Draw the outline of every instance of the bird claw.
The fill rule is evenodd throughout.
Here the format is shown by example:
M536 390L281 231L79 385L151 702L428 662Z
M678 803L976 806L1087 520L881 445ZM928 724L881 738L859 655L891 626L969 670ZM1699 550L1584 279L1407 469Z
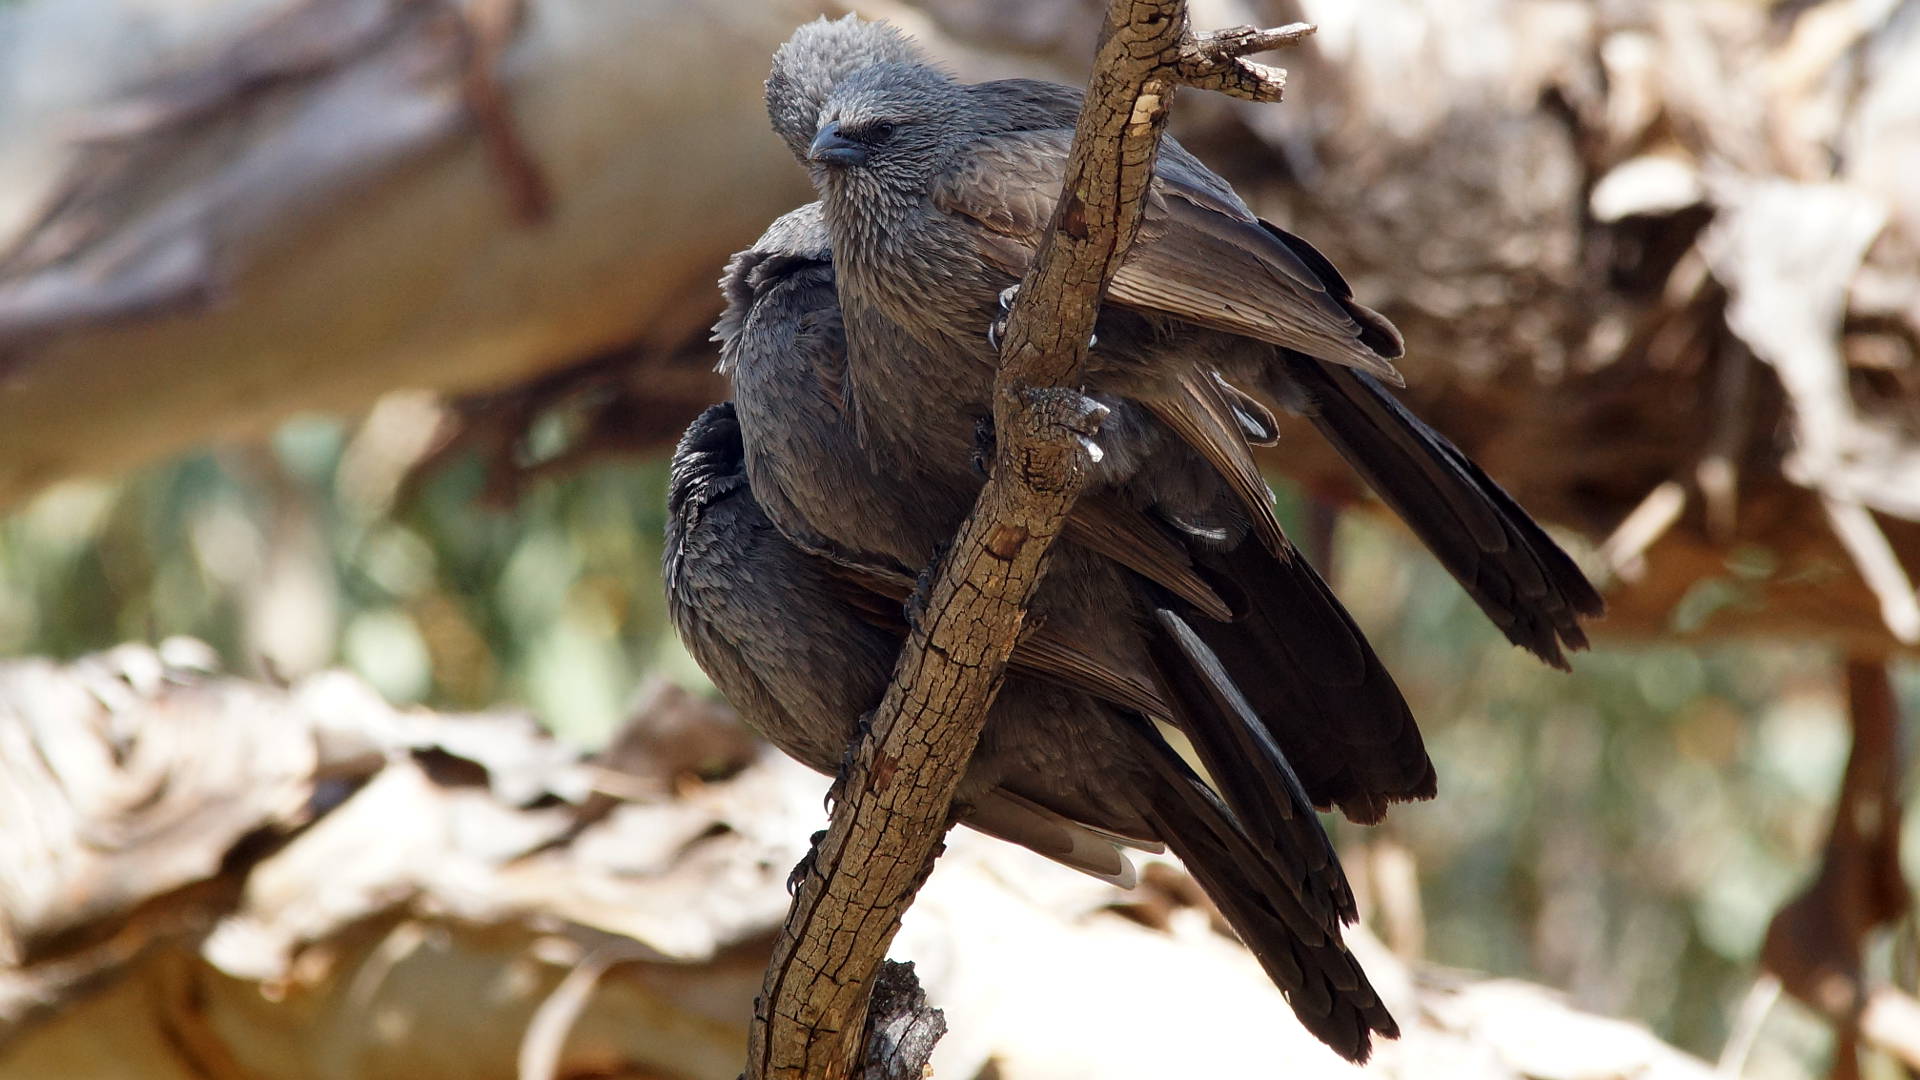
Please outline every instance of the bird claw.
M940 570L951 542L944 542L936 549L933 559L917 573L914 589L903 604L903 613L911 629L917 632L921 627Z
M831 816L837 804L842 800L853 769L855 757L861 744L870 735L873 712L869 711L856 718L855 729L843 753L831 783L823 798L823 811Z
M786 883L787 892L790 897L796 895L806 879L815 869L819 852L819 846L827 834L827 830L822 829L812 834L808 850L790 871Z
M997 352L1001 349L1001 341L1011 312L1020 290L1020 285L1016 283L1002 290L998 295L1000 315L989 322L986 335L991 348ZM1098 347L1098 335L1091 332L1088 337L1087 349L1090 351Z
M992 416L980 418L975 427L972 463L976 475L983 480L990 477L992 464L997 450L997 438ZM1077 435L1079 442L1093 464L1098 464L1104 459L1105 451L1094 439L1086 435ZM1103 410L1104 406L1096 406Z
M990 476L991 465L997 450L997 435L992 415L982 416L976 423L974 434L972 465L978 477L984 480Z

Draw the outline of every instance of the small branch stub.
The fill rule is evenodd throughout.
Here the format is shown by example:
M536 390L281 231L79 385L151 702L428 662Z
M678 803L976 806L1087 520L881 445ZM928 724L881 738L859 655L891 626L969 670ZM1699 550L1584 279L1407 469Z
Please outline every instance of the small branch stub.
M1178 67L1182 82L1196 88L1215 91L1235 98L1266 103L1276 103L1282 100L1286 81L1286 70L1244 59L1249 55L1297 45L1315 32L1315 27L1305 22L1274 29L1243 27L1192 34L1182 43Z

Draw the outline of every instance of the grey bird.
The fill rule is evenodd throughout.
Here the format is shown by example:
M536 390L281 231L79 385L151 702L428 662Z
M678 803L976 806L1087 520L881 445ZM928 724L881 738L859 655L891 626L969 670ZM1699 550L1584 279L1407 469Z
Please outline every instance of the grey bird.
M1206 463L1144 409L1122 398L1101 397L1114 411L1105 424L1106 466L1127 481L1083 497L1034 605L1035 617L1113 678L1185 665L1184 653L1152 624L1151 609L1172 604L1209 646L1255 677L1244 682L1269 731L1270 744L1226 757L1218 769L1231 804L1257 824L1266 786L1295 770L1317 806L1337 805L1356 821L1376 820L1392 800L1431 796L1434 776L1411 713L1369 645L1312 568L1299 558L1276 559L1247 541L1245 518ZM897 328L884 337L890 364L863 372L869 384L913 384L899 400L924 404L920 412L861 407L845 345L834 267L817 206L790 213L730 265L722 285L730 306L716 329L740 413L754 488L781 529L814 552L911 571L926 564L953 533L979 487L970 449L974 427L986 415L965 362L946 361ZM972 88L1009 130L1056 123L1077 108L1078 95L1067 88L1013 79ZM846 47L799 50L789 44L768 86L817 96L843 73ZM859 38L873 23L813 23L801 33ZM1175 701L1164 716L1185 707L1189 718L1205 715L1204 703ZM911 48L890 31L880 47Z
M1134 871L1123 849L1169 847L1181 858L1314 1034L1349 1059L1364 1060L1374 1031L1392 1037L1396 1026L1329 920L1330 912L1352 913L1352 895L1322 832L1307 834L1313 853L1262 846L1167 744L1142 713L1026 669L1017 655L956 796L961 822L1097 876L1131 886ZM668 494L669 518L664 568L670 614L689 650L750 725L791 756L822 772L834 772L864 713L878 705L906 630L897 606L873 603L875 593L843 565L799 549L773 525L754 498L733 405L709 408L688 430L674 456ZM1296 817L1313 820L1297 785L1288 794ZM1320 868L1303 889L1301 857L1308 854ZM1162 612L1174 634L1182 630L1178 618Z
M1356 820L1376 820L1388 801L1432 795L1433 774L1411 716L1371 649L1310 567L1243 506L1249 494L1268 498L1248 457L1233 494L1193 444L1116 378L1099 398L1114 409L1103 434L1104 484L1081 502L1033 608L1039 629L1020 644L1014 670L1183 727L1257 850L1287 853L1281 883L1314 910L1317 825L1296 804L1337 805ZM979 489L972 442L986 408L979 386L992 369L941 351L869 309L866 325L892 363L864 366L849 358L831 248L818 204L782 218L753 248L736 256L722 282L729 309L716 329L735 388L748 474L768 516L807 553L829 557L839 580L889 600L905 593L908 574L939 553ZM1523 588L1497 593L1514 576L1501 560L1538 561L1542 552L1576 569L1498 489L1366 376L1249 340L1219 334L1206 358L1314 417L1394 505L1427 513L1442 542L1429 541L1470 588L1488 572L1495 586L1475 593L1492 615L1498 602L1531 616L1542 606ZM815 136L820 104L840 80L880 55L915 61L912 45L886 28L845 21L811 24L783 49L769 84L769 106L788 145L803 154ZM1073 89L1022 79L964 87L999 132L1047 131L1071 124L1081 99ZM1272 436L1272 416L1208 368L1178 391L1213 425L1208 434L1246 455L1246 439ZM1165 153L1223 205L1238 205L1231 191L1169 139ZM1510 552L1462 529L1491 519ZM1100 717L1086 712L1070 727L1079 741ZM1303 366L1298 381L1286 379L1287 364Z
M1180 724L1194 740L1234 806L1253 827L1278 837L1296 825L1271 811L1271 792L1297 774L1315 805L1338 805L1356 820L1376 820L1389 800L1432 794L1434 773L1406 704L1358 630L1305 560L1274 561L1255 541L1222 551L1184 546L1191 538L1130 507L1112 492L1082 498L1033 605L1038 642L1072 641L1074 650L1049 652L1057 674L1116 697L1127 686L1129 703ZM735 257L723 282L730 303L717 328L725 371L732 377L751 481L772 520L802 547L862 570L869 580L908 575L954 533L979 482L976 476L955 484L923 457L866 453L843 402L847 355L817 208L804 208L777 221L753 248ZM1212 651L1230 651L1238 665L1255 671L1268 741L1239 748L1217 742L1219 700L1167 692L1161 682L1191 688L1189 647L1164 633L1152 613L1163 606L1183 616ZM1132 422L1140 429L1116 442L1126 447L1151 444L1157 429L1117 399L1107 430ZM1218 485L1197 461L1192 491Z
M1172 531L1105 495L1081 500L1068 536L1104 533L1108 521L1161 549L1164 562L1213 598L1208 606L1188 601L1074 539L1058 544L1029 622L1009 664L1012 674L1081 692L1116 709L1067 711L1036 727L1055 754L1076 755L1112 742L1111 725L1131 716L1162 718L1180 726L1223 794L1241 833L1281 872L1262 887L1285 888L1331 941L1354 916L1333 855L1311 805L1339 802L1356 816L1424 783L1431 792L1432 770L1404 702L1317 576L1301 561L1268 592L1281 621L1245 620L1279 645L1261 659L1270 696L1293 687L1294 702L1271 719L1256 715L1196 626L1218 627L1205 612L1214 605L1230 620L1235 614L1205 580L1216 568L1189 558ZM846 605L868 612L891 612L914 588L910 567L956 528L966 501L934 502L946 489L912 457L886 462L865 453L844 404L840 379L848 361L817 204L789 214L731 262L722 284L729 304L717 328L725 369L733 378L745 473L764 514L793 545L827 566ZM852 702L794 711L788 723L843 732ZM1030 772L1023 791L1042 802L1056 780L1051 769ZM1384 740L1373 699L1384 693L1402 726ZM878 550L903 550L903 536L924 534L927 546L891 563ZM1217 864L1195 872L1223 889L1232 887ZM1301 1004L1309 1026L1322 1031L1316 996ZM1269 969L1281 987L1292 990L1290 968ZM1349 1055L1366 1052L1362 1043L1336 1043ZM1288 756L1298 753L1303 764L1297 774Z
M1405 703L1359 632L1304 560L1262 566L1273 578L1244 622L1257 629L1267 698L1287 697L1285 706L1256 717L1202 637L1236 614L1215 589L1244 584L1225 568L1235 553L1206 551L1196 560L1179 531L1139 511L1129 493L1103 492L1082 499L1033 606L1034 631L1014 654L1014 668L1174 722L1184 730L1255 849L1286 867L1265 889L1286 888L1332 941L1354 912L1349 905L1327 903L1322 882L1337 866L1309 804L1341 804L1353 817L1376 819L1387 800L1431 794L1433 771ZM814 206L786 216L731 263L722 284L729 306L716 330L734 387L752 487L782 531L868 584L891 573L900 579L927 562L954 532L981 482L964 454L956 472L892 439L863 443L846 402L847 355L824 229ZM1329 1033L1319 995L1299 996L1297 976L1266 961L1309 1027L1351 1058L1365 1055L1371 1038ZM1163 428L1131 404L1115 399L1106 427L1121 454L1168 442ZM1080 713L1049 742L1071 753L1112 736L1091 728L1116 722L1110 714ZM1193 459L1178 493L1218 487L1204 463ZM1216 899L1226 887L1216 860L1210 873ZM1256 953L1275 954L1243 928ZM904 352L920 347L903 335L893 343ZM1384 1015L1369 1030L1391 1032ZM968 438L972 423L953 410ZM1208 885L1208 864L1195 872Z
M949 537L978 489L960 445L986 411L978 396L987 370L943 357L869 310L867 322L891 362L857 368L847 361L831 251L817 205L786 216L732 263L722 285L730 305L717 330L742 411L755 487L782 528L814 550L917 568ZM1234 608L1257 617L1221 625L1197 616L1192 622L1233 670L1319 806L1336 805L1358 821L1376 820L1389 800L1430 796L1434 778L1410 715L1368 646L1308 567L1297 558L1267 559L1225 539L1247 527L1206 466L1146 410L1125 399L1102 398L1116 410L1106 425L1107 464L1121 479L1110 491L1085 498L1069 525L1069 540L1133 570L1192 604L1195 615L1232 618ZM1302 409L1421 534L1510 636L1560 664L1554 629L1579 633L1568 611L1600 603L1571 560L1484 474L1365 375L1285 351L1267 370L1276 396ZM821 105L838 80L878 56L913 58L913 45L888 26L849 19L808 24L779 52L768 85L769 107L781 135L798 155L806 150ZM1118 670L1143 658L1125 639L1127 604L1110 572L1067 550L1060 556L1086 572L1054 569L1035 609ZM1003 130L1058 129L1078 113L1078 91L1028 79L963 86ZM1273 421L1216 377L1219 422L1269 432ZM1171 139L1163 154L1220 205L1238 204L1230 190ZM1241 487L1266 492L1248 459L1240 469ZM1186 532L1170 540L1152 517L1178 522ZM1241 352L1274 350L1226 337Z
M1221 374L1307 415L1430 547L1507 637L1557 667L1566 667L1564 649L1586 647L1580 618L1600 615L1605 605L1577 567L1513 500L1455 447L1407 412L1377 378L1399 379L1389 362L1401 352L1400 336L1385 319L1356 302L1335 267L1305 241L1258 219L1219 177L1168 137L1164 144L1146 224L1115 281L1088 384L1136 400L1196 449L1226 478L1255 528L1277 549L1283 542L1244 442L1269 439L1271 422ZM965 86L934 70L892 27L850 19L804 26L776 57L767 97L777 132L812 170L843 246L841 292L852 334L892 349L900 331L930 346L925 353L946 361L937 393L952 401L977 398L990 378L992 353L978 322L995 318L992 300L1024 270L1051 214L1081 94L1073 88L1022 79ZM867 413L913 414L922 444L953 426L925 422L936 393L898 365L856 363L850 380L861 424L873 424ZM949 370L959 355L972 355L971 382Z

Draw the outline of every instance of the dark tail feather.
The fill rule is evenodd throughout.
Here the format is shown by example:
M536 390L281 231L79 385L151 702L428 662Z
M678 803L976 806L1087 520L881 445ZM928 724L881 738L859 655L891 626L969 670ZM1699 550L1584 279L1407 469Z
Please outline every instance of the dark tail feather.
M1277 987L1282 990L1303 1027L1345 1058L1359 1064L1370 1056L1373 1033L1396 1039L1399 1028L1336 930L1303 932L1297 927L1306 917L1294 892L1273 882L1273 871L1227 809L1145 721L1135 717L1143 754L1161 782L1143 785L1141 812L1207 893Z
M1155 612L1160 627L1152 646L1166 698L1179 725L1248 834L1298 903L1285 913L1311 917L1314 922L1294 928L1301 934L1332 933L1358 917L1348 881L1306 791L1282 751L1210 650L1180 616L1163 609Z
M1292 767L1311 802L1318 807L1338 806L1352 821L1369 824L1381 818L1390 802L1433 797L1437 785L1434 770L1408 705L1366 638L1316 571L1296 552L1277 556L1251 536L1231 551L1195 551L1196 561L1237 616L1231 623L1192 618L1191 628L1218 658L1232 684L1238 687Z
M1285 375L1304 390L1312 406L1311 418L1323 435L1428 546L1508 639L1561 670L1568 667L1563 649L1583 649L1589 644L1578 620L1603 614L1604 602L1578 567L1511 497L1448 440L1409 412L1392 393L1364 373L1324 364L1296 353L1285 353Z

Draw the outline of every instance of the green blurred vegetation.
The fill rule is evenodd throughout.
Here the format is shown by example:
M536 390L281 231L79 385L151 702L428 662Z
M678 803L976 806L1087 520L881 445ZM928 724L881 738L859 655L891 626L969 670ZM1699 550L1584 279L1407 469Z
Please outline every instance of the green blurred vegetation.
M1420 712L1443 780L1440 800L1400 811L1383 829L1418 859L1430 957L1440 963L1534 978L1567 988L1580 1006L1643 1020L1668 1040L1713 1058L1744 993L1769 915L1812 871L1848 745L1836 658L1816 643L1732 644L1703 649L1605 645L1563 676L1507 646L1447 576L1392 528L1348 515L1336 536L1337 584ZM391 459L370 424L307 417L284 425L267 444L198 454L120 480L66 484L0 520L0 654L69 656L128 640L189 633L215 644L234 671L287 679L336 663L354 668L393 700L459 709L525 703L561 734L590 745L609 733L641 680L653 673L705 685L665 625L657 572L663 511L663 463L607 465L532 487L510 510L482 506L483 463L466 459L432 470L412 489L400 482L412 458ZM1747 1075L1815 1075L1825 1054L1825 1030L1788 1004L1770 1016ZM1909 669L1900 682L1908 715L1920 715L1920 679ZM1345 829L1346 845L1368 842L1366 830Z
M1492 972L1527 974L1565 989L1582 1008L1641 1019L1668 1040L1712 1060L1753 980L1755 960L1772 913L1805 884L1818 860L1849 745L1842 670L1834 651L1818 643L1740 642L1701 648L1607 642L1575 659L1572 674L1553 672L1504 644L1436 564L1408 554L1400 536L1371 524L1342 530L1340 589L1420 713L1442 782L1437 803L1395 816L1391 829L1419 860L1431 955L1437 960ZM1821 1075L1831 1039L1825 1026L1790 1001L1776 1007L1763 1028L1747 1076ZM1898 680L1906 716L1920 715L1920 680L1909 666ZM1903 865L1920 866L1919 818L1909 808Z
M351 667L396 702L465 710L508 702L528 705L559 733L592 746L614 729L642 676L657 669L691 682L701 677L666 625L658 575L664 511L664 461L604 467L531 489L510 509L480 505L485 467L471 458L434 470L402 498L397 491L399 463L373 461L349 424L304 417L283 425L268 445L196 454L119 480L65 484L0 521L0 655L39 654L67 657L127 640L190 634L214 644L233 671L289 679L336 663Z

